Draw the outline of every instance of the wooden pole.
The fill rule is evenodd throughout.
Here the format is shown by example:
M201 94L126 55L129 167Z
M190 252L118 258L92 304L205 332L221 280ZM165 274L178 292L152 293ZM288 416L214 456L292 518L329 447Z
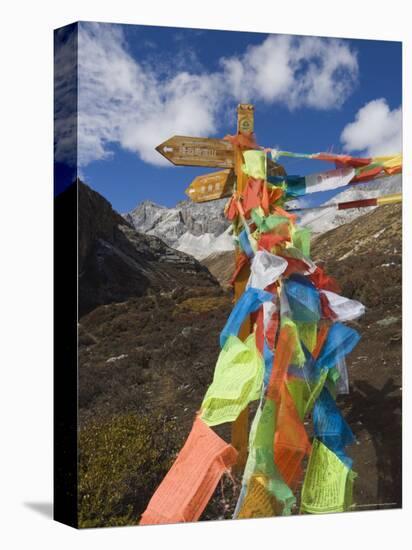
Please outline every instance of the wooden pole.
M238 460L233 470L237 473L241 473L245 466L248 454L249 409L247 406L232 424L231 433L231 439L232 445L238 450ZM254 131L254 107L250 104L239 104L237 111L237 134L248 134ZM236 190L240 196L245 190L248 177L242 172L243 156L241 151L237 146L235 149L235 158ZM239 299L245 289L246 284L250 274L250 269L248 264L239 272L234 285L234 294L235 302ZM243 340L247 338L251 331L251 324L249 315L244 322L239 332L239 338Z

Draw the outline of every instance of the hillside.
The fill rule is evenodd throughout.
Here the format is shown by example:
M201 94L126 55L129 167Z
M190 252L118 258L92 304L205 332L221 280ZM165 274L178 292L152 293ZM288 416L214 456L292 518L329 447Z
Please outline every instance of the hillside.
M143 296L146 292L169 291L190 286L216 286L216 282L207 269L192 257L171 248L160 239L155 236L139 233L124 218L114 211L107 200L84 184L79 181L78 188L78 197L79 223L78 227L79 245L79 316L90 311L99 305L123 301L133 296Z
M79 183L79 384L79 423L80 430L79 493L80 525L85 527L129 524L137 521L149 498L169 467L174 455L183 443L213 372L219 349L219 333L231 309L231 299L205 267L192 257L171 248L157 237L139 233L98 194L83 184Z
M233 274L235 267L235 251L227 251L225 252L214 252L201 260L201 263L207 267L210 272L219 282L224 288L229 288L229 282Z
M165 474L185 439L212 376L219 351L218 336L232 308L231 296L207 277L203 279L192 273L186 283L170 290L152 291L150 285L144 296L125 297L122 301L100 305L82 317L80 325L79 350L79 393L81 449L80 464L80 496L81 522L83 526L118 525L137 522L154 490ZM312 257L326 262L328 272L341 282L343 295L360 299L367 307L366 316L352 325L362 334L362 340L347 360L350 380L350 394L337 399L360 444L348 449L359 477L355 487L355 509L399 507L401 500L401 205L383 206L314 239ZM233 510L239 485L233 487L228 477L224 482L224 495L220 484L201 519L230 518ZM225 269L225 258L216 256L216 263L221 262L220 272ZM223 436L230 439L230 427L224 427ZM111 469L112 475L107 477L107 468Z

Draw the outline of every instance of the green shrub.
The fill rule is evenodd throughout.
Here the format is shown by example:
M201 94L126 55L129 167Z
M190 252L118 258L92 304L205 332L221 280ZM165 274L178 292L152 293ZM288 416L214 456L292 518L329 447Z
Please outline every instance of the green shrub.
M170 467L181 444L176 425L174 421L158 417L149 419L147 417L130 414L115 416L107 420L90 422L79 431L79 524L82 528L137 524L153 493Z

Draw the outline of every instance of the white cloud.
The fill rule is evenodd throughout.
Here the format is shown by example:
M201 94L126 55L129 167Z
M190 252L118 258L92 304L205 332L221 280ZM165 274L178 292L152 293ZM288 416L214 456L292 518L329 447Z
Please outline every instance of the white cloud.
M391 111L385 98L380 98L369 102L362 107L357 113L354 121L346 125L341 135L341 140L346 151L362 151L365 155L374 156L387 155L400 152L402 149L402 107L392 110Z
M342 40L304 37L270 36L258 45L248 48L243 55L222 59L217 73L207 73L196 64L189 70L178 63L166 73L154 65L142 64L130 55L121 27L117 26L82 23L79 27L78 149L80 166L85 166L92 161L109 158L114 143L139 155L143 161L159 165L168 163L153 148L173 134L210 135L225 131L220 125L229 104L260 100L270 103L281 103L292 109L300 107L327 109L339 107L355 85L358 69L356 56Z
M87 24L79 27L79 116L78 145L80 165L86 165L93 160L104 159L110 155L110 144L116 142L126 149L137 153L144 161L155 164L167 162L153 149L159 143L174 134L210 134L216 131L216 114L219 104L215 82L217 78L212 75L194 75L187 72L179 72L172 78L161 80L156 76L156 72L140 65L128 52L120 27L107 25Z
M281 36L270 36L259 45L250 47L243 56L222 59L221 63L226 74L235 98L242 101L250 101L260 99L269 103L278 102L286 104L289 108L308 107L319 109L327 109L340 107L352 90L357 80L358 67L356 54L342 40L324 38Z

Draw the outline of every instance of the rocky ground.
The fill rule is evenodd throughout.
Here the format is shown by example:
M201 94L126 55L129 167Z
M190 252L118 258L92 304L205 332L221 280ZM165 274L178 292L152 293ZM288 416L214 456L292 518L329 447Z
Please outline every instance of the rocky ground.
M137 411L149 414L153 411L160 412L170 418L177 418L184 432L190 427L194 414L199 407L205 389L210 382L219 349L218 334L231 310L231 299L217 287L157 293L141 298L133 298L121 303L100 306L81 319L80 344L80 417L82 424L92 415L114 414Z

